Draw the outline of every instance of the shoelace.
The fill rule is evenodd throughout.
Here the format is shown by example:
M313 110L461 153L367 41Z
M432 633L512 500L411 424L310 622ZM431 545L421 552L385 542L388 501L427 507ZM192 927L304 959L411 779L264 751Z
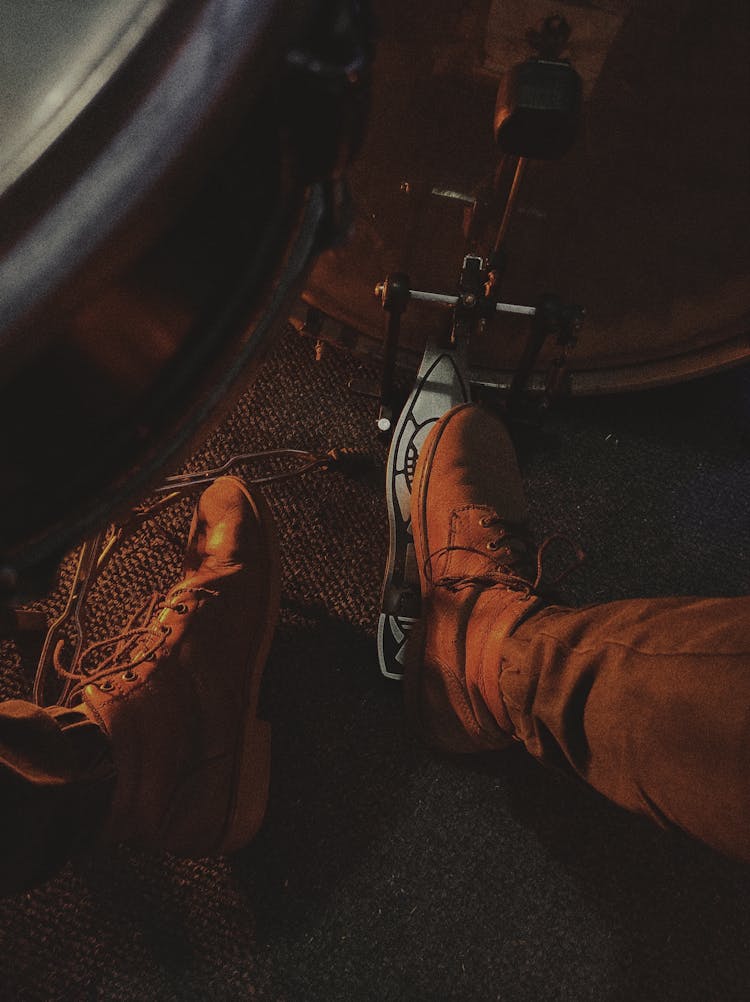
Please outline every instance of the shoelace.
M474 547L453 545L440 548L428 555L424 563L424 575L434 587L444 587L451 590L477 585L485 587L499 586L522 593L525 599L540 593L544 577L544 557L553 543L561 542L573 549L574 559L555 578L545 584L547 590L554 588L584 561L585 553L571 538L561 533L554 533L547 537L536 550L536 571L533 580L528 572L530 567L528 554L533 548L533 544L523 526L513 526L496 514L480 519L481 525L487 529L497 525L501 531L488 542L484 550ZM488 574L456 575L443 575L437 578L433 577L432 569L434 560L452 552L474 553L489 562ZM488 551L501 551L495 559L489 556Z
M76 569L64 609L49 625L38 661L34 681L32 699L37 705L46 706L70 696L71 686L66 683L62 692L50 692L50 683L70 672L78 676L77 669L94 648L87 641L85 611L93 585L114 553L128 537L134 534L140 526L168 507L234 469L277 461L289 463L289 468L269 472L264 476L259 468L254 477L242 476L247 485L263 485L307 473L316 469L356 473L370 464L370 457L359 449L344 447L331 449L323 454L305 450L281 449L234 454L218 467L169 477L162 486L155 490L156 500L138 506L120 523L115 524L84 541L80 549ZM71 668L65 670L61 660L61 652L72 629L74 635ZM119 641L126 642L130 634L126 631L110 642L116 645ZM170 542L178 542L163 534Z
M63 640L59 641L53 652L53 666L57 675L65 681L59 702L68 704L81 694L86 685L97 684L105 693L113 688L111 676L121 671L124 681L134 681L138 678L135 668L142 663L156 659L172 630L170 626L156 621L163 610L171 610L182 616L188 612L188 607L184 602L175 600L188 593L212 598L218 596L218 591L200 587L181 587L171 591L168 597L155 594L134 613L125 630L113 636L89 643L86 647L76 653L69 668L62 664ZM89 668L86 662L110 648L114 649L102 660L96 659L96 666ZM147 638L153 638L153 643L140 645Z

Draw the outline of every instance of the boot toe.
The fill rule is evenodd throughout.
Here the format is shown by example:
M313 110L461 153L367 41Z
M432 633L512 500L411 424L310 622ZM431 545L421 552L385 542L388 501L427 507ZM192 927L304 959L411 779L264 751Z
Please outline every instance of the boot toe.
M243 563L245 555L259 549L261 522L267 523L271 518L262 500L251 495L242 481L234 477L221 477L205 490L196 507L185 554L185 571L195 571L209 563L217 567L227 567Z

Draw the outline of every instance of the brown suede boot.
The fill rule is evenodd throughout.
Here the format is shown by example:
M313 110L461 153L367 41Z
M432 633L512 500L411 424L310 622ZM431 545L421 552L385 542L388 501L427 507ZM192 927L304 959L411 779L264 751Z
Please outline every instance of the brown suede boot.
M445 414L431 430L418 459L412 493L412 528L421 585L421 619L411 633L404 683L407 709L418 732L430 743L453 752L474 752L505 747L513 736L513 727L500 696L498 667L502 664L502 642L519 624L540 606L526 525L526 506L515 453L503 423L475 405L463 404Z
M103 833L104 841L129 841L191 857L234 851L249 841L260 827L265 811L269 777L270 726L256 717L260 679L278 616L279 596L278 548L272 518L263 497L252 495L239 479L223 476L206 490L197 504L186 549L183 578L169 593L148 622L126 633L109 658L70 693L68 705L79 703L110 739L117 777L113 799Z

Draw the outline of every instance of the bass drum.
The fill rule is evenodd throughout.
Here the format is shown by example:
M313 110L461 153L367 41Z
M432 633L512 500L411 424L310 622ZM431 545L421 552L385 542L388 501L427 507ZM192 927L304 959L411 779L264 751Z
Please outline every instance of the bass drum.
M573 29L567 54L583 79L583 121L575 146L561 161L529 162L505 242L508 259L500 299L531 305L540 293L553 292L586 308L587 318L569 362L569 388L575 395L635 390L691 377L750 358L750 61L747 57L750 10L745 0L711 3L707 0L612 0L600 5L538 0L452 0L429 8L415 0L382 0L371 131L352 176L358 223L353 242L321 257L303 298L324 315L321 336L377 356L382 339L383 313L372 289L390 271L406 271L415 289L454 294L464 249L466 205L446 191L483 199L499 163L492 127L497 84L503 72L530 54L525 31L550 14L563 14ZM469 346L475 380L507 388L525 342L528 321L503 317ZM446 322L434 308L412 301L402 319L401 360L415 366L429 334ZM538 359L535 383L540 387L555 352L548 344Z
M266 0L89 0L52 4L45 0L6 0L3 10L3 87L0 91L0 561L5 581L58 558L61 550L124 509L193 448L197 437L245 384L276 322L283 322L315 253L335 230L341 170L356 142L366 100L369 63L367 22L358 1Z

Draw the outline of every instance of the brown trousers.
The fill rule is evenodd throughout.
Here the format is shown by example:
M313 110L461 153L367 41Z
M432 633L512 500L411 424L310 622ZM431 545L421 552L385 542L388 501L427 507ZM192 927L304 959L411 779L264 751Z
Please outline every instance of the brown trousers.
M578 776L619 805L648 817L664 827L676 826L725 853L750 862L750 597L730 599L677 598L628 600L576 610L547 607L534 614L503 642L500 690L514 733L537 760Z
M509 718L504 723L539 761L576 775L621 806L647 816L663 826L676 826L726 853L750 862L750 599L656 599L623 601L576 610L548 607L536 612L503 642L500 689ZM3 817L0 857L0 893L21 890L53 874L71 854L93 841L105 816L116 779L105 734L77 710L43 710L22 701L0 703L0 801Z

